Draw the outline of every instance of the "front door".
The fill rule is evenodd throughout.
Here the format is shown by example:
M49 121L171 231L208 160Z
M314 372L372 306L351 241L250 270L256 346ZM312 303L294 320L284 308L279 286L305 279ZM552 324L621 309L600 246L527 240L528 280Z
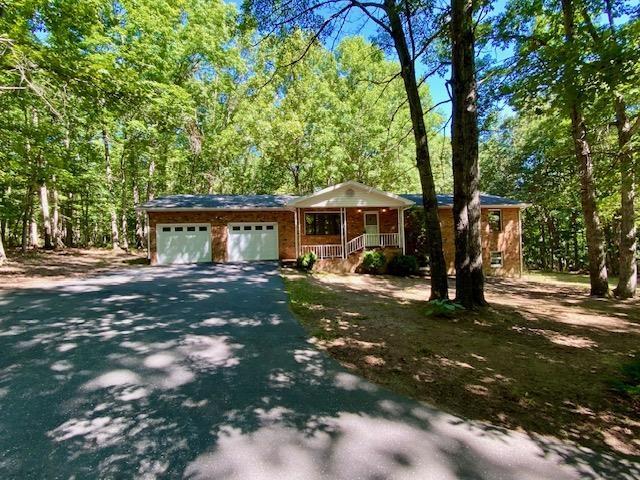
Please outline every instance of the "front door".
M379 246L379 219L378 212L365 212L364 215L365 237L365 246L370 247Z

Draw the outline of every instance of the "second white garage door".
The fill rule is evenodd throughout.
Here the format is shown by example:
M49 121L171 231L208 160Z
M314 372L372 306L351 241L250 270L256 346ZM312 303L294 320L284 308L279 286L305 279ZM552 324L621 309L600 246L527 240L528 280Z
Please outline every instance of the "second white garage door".
M227 252L227 260L231 262L258 260L277 260L279 257L277 223L263 223L232 223L228 225Z

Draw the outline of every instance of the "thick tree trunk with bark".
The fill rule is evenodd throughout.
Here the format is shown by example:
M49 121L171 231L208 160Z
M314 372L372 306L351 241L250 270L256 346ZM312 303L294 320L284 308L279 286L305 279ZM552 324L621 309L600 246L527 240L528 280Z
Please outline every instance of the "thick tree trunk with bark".
M620 229L619 280L614 292L618 298L631 298L635 296L637 285L636 241L635 206L635 171L632 151L630 147L631 133L631 125L626 112L626 105L623 97L617 93L615 100L616 123L618 135L618 159L621 177L621 220Z
M29 224L29 247L34 249L39 247L38 225L32 208L30 213Z
M39 188L39 194L42 217L43 222L44 242L44 247L47 251L53 249L52 236L52 232L50 212L48 195L48 191L46 183L42 182Z
M54 248L64 248L64 243L62 239L62 233L60 217L59 197L57 188L53 187L51 191L52 198L53 202L53 212L51 221L52 225L52 236L53 244Z
M65 242L66 246L71 247L75 246L74 227L74 212L74 201L75 197L73 192L68 194L68 199L66 203L66 206L64 218Z
M30 223L32 214L33 192L32 187L30 184L27 188L23 205L22 229L21 242L21 249L22 253L26 253L29 246Z
M407 96L416 147L416 163L422 187L424 214L427 242L429 247L431 278L431 292L430 299L448 299L448 288L447 269L444 256L436 192L431 165L426 126L424 120L424 114L416 76L414 60L411 56L407 43L404 30L395 0L384 0L385 11L389 19L390 31L401 66L401 72Z
M136 209L135 213L136 223L135 228L135 232L136 248L141 250L144 246L144 215L142 211ZM134 206L139 205L140 201L140 197L138 188L137 184L134 179L133 188L133 196Z
M571 123L575 154L579 167L581 186L581 201L584 218L587 244L591 290L591 296L607 297L609 293L603 230L597 208L592 156L590 147L587 137L587 131L578 92L572 73L576 69L568 68L564 86ZM574 8L572 0L562 0L565 39L568 49L578 48L574 44Z
M481 217L479 186L478 147L479 137L477 113L477 87L475 69L473 6L472 0L452 0L451 23L452 53L452 158L454 185L454 202L453 209L455 232L456 301L468 308L485 305L480 221Z
M3 239L1 235L0 238L0 266L4 264L7 259L4 247Z
M112 249L116 249L120 248L120 241L119 237L117 216L115 206L114 184L111 166L110 143L109 136L106 128L102 128L102 137L104 149L104 154L106 178L110 201L109 202L109 209L111 232Z

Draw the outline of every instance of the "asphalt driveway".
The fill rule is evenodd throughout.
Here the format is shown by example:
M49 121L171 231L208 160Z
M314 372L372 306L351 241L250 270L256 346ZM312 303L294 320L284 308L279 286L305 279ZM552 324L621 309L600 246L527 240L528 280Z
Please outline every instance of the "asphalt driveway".
M640 478L639 466L545 438L506 431L467 421L386 392L349 373L307 342L303 331L289 311L281 279L274 264L143 268L40 289L27 289L0 295L0 478L82 478L301 479L489 479Z

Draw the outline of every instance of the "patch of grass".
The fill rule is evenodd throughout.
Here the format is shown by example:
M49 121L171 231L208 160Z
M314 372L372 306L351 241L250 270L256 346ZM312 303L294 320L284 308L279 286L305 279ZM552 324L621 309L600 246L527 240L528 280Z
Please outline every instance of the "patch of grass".
M583 285L587 287L590 285L589 275L575 272L557 272L535 271L528 271L523 278L533 281L544 283L563 283L575 285ZM610 287L617 285L617 277L609 276L608 278Z
M594 448L637 454L638 445L632 439L640 437L640 425L632 419L640 417L640 402L631 396L621 396L611 388L611 379L621 378L621 368L640 343L640 327L631 319L640 317L640 309L634 304L620 305L614 301L588 302L582 288L571 290L549 287L551 300L539 288L529 296L525 282L497 283L491 307L477 311L456 310L455 318L426 315L428 290L422 279L401 279L394 277L307 275L284 275L292 309L310 334L324 341L340 336L346 340L326 348L331 355L366 378L402 394L426 401L446 411L506 427L563 437ZM576 316L561 317L552 302L564 309L563 314L575 312ZM425 290L423 300L410 293L418 287ZM513 294L515 304L495 301ZM372 355L384 360L375 364L368 363L366 358ZM488 293L493 293L489 280Z

